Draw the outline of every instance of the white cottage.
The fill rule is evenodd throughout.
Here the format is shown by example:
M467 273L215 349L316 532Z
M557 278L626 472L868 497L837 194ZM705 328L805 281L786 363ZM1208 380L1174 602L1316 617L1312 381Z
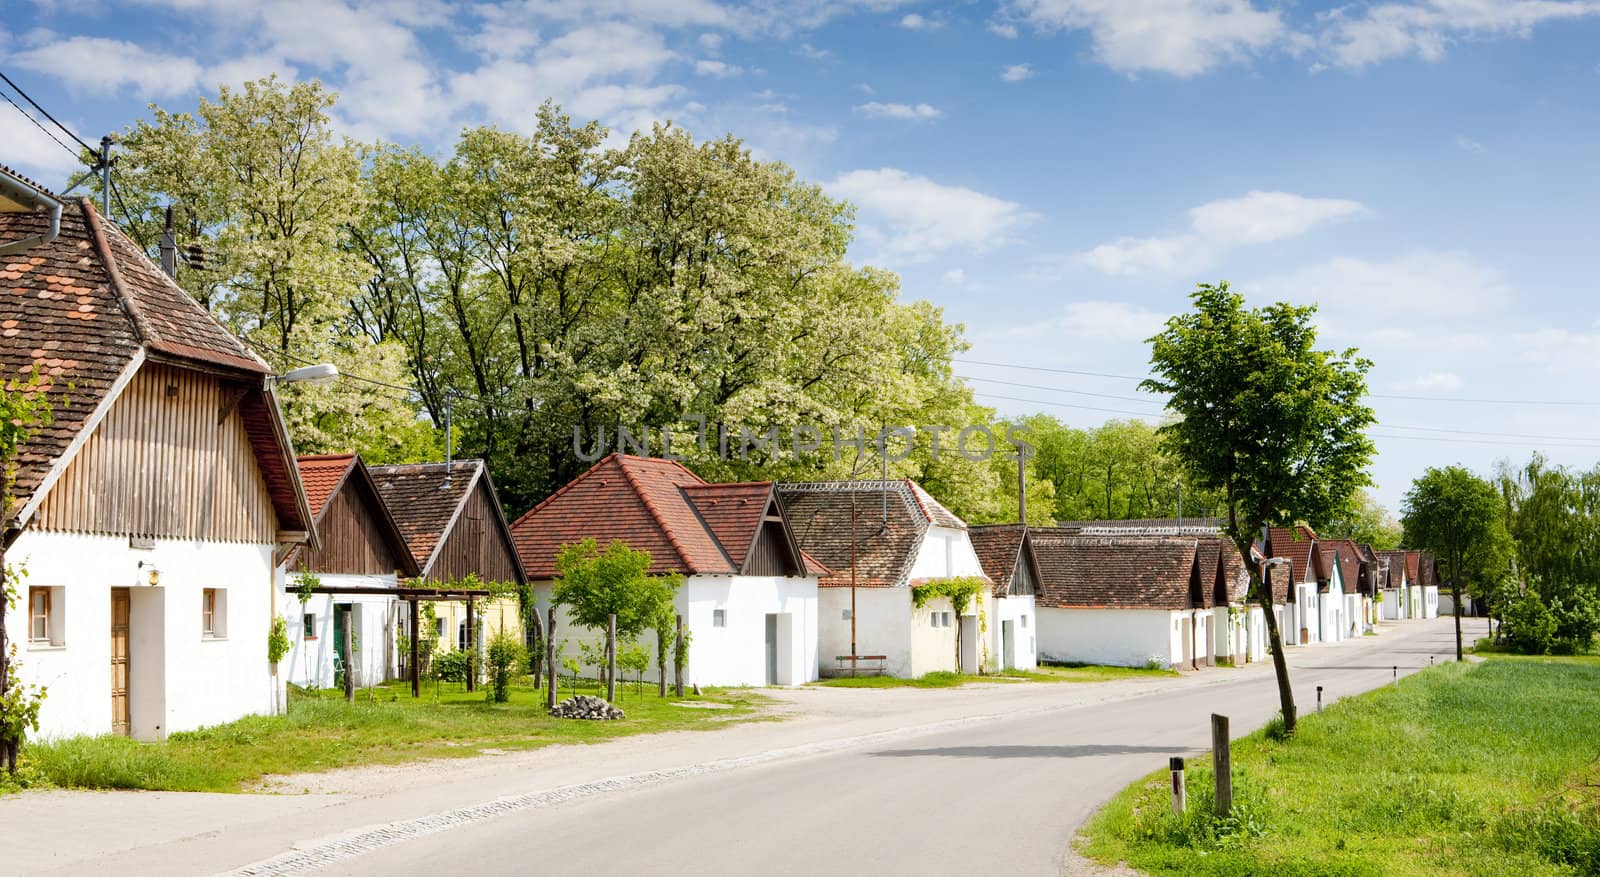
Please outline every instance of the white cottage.
M1207 601L1214 567L1202 572L1200 538L1179 536L1105 535L1076 535L1060 530L1034 529L1031 534L1041 573L1038 601L1039 660L1049 663L1078 663L1192 669L1214 664L1213 612Z
M1267 636L1264 613L1259 604L1249 598L1249 574L1235 546L1221 537L1209 540L1202 538L1199 546L1202 577L1208 565L1214 568L1211 584L1212 628L1215 638L1214 653L1218 661L1225 661L1237 665L1265 660L1267 653Z
M1381 599L1379 610L1380 617L1384 620L1402 620L1413 616L1409 615L1411 601L1409 597L1410 589L1406 571L1407 567L1406 558L1407 552L1399 550L1376 552L1379 568L1379 578Z
M829 571L798 546L772 482L709 484L676 461L611 454L518 519L510 528L542 613L551 603L557 553L563 546L591 538L602 545L618 540L651 555L651 574L680 573L685 577L677 596L677 607L691 636L685 683L722 686L798 685L818 678L818 577ZM572 656L580 642L604 640L604 632L581 629L560 609L554 636ZM649 678L656 678L653 647Z
M0 367L13 379L34 370L47 380L54 420L27 439L16 466L15 505L4 522L5 561L27 572L19 608L4 619L5 639L18 644L23 679L49 687L39 718L44 736L117 733L148 739L275 710L280 686L267 659L267 639L278 605L272 590L276 563L295 544L317 545L310 511L295 470L294 454L273 393L271 370L155 265L87 200L61 201L0 168Z
M779 489L782 502L799 544L833 571L821 579L819 591L819 644L822 673L849 673L851 666L880 669L889 676L913 678L937 671L973 673L995 669L1002 657L982 631L992 587L974 550L966 524L915 483L905 480L783 484ZM976 598L958 611L950 597L933 597L917 605L917 587L954 579L982 580L984 586ZM1023 612L1021 600L1010 608Z
M407 620L407 606L391 594L373 592L397 589L402 578L418 577L420 570L365 464L355 454L300 456L297 466L320 537L320 548L296 547L276 570L281 614L287 619L293 649L281 664L285 680L302 687L333 687L340 683L345 640L353 630L350 646L354 685L367 687L397 676L401 665L396 636ZM300 576L313 576L322 588L340 590L344 593L316 593L303 603L296 592ZM349 630L345 629L348 608Z
M1036 597L1039 572L1028 527L1020 524L969 527L969 537L985 573L993 581L992 606L988 613L986 639L991 654L996 656L995 668L1029 670L1037 668L1037 626Z

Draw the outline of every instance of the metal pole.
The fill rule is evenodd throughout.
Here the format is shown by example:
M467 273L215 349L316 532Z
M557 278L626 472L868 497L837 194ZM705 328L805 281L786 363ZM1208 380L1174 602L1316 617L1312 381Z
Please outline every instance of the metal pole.
M615 682L617 662L616 633L616 615L611 613L608 617L607 636L607 701L615 703Z
M1320 715L1322 711L1323 697L1323 686L1319 685L1316 686L1317 706L1317 711Z
M1182 816L1186 809L1186 794L1185 759L1181 757L1170 757L1169 762L1169 767L1171 778L1172 807L1175 815Z
M1229 717L1212 713L1211 720L1214 778L1214 812L1217 817L1224 818L1230 814L1232 804L1231 741L1229 731Z
M102 215L109 218L110 214L111 192L111 185L110 174L111 166L110 151L112 143L112 135L106 134L100 141L101 150L100 155L100 170L102 177Z
M410 677L412 692L414 698L420 697L420 643L421 635L419 627L419 609L418 600L414 597L409 600L409 610L411 637L410 648Z
M850 528L850 554L851 608L850 620L851 668L853 677L859 661L857 647L857 556L856 533L857 509L857 493L852 489L851 494Z

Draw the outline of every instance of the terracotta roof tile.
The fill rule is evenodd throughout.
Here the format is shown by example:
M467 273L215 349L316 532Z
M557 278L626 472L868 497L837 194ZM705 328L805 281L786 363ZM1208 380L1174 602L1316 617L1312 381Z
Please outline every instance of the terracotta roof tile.
M370 467L371 475L420 569L425 570L461 506L469 495L483 467L481 460L465 460L450 464L432 463L379 466Z
M996 596L1003 596L1007 594L1018 563L1022 560L1023 546L1027 538L1028 528L1021 524L1001 524L1003 525L972 526L968 528L969 538L983 570L993 582L993 591Z
M354 454L336 455L312 455L302 456L297 459L297 468L314 518L320 518L328 500L344 480L357 458Z
M1199 607L1205 600L1194 601L1195 589L1201 589L1197 560L1200 545L1195 538L1132 536L1083 536L1047 528L1035 528L1029 532L1041 574L1038 606L1056 608L1183 609Z
M909 574L927 528L943 517L916 494L906 481L868 481L860 482L810 482L778 485L779 497L800 547L831 569L833 573L820 579L820 587L849 587L852 583L852 556L855 564L853 581L857 587L897 587L909 585ZM852 500L854 500L854 553L852 554Z
M531 578L548 579L556 577L555 558L561 547L591 537L604 544L617 539L650 554L652 575L676 571L688 574L735 574L741 571L769 506L775 506L773 483L709 484L676 461L611 454L518 519L511 528L520 556ZM812 574L825 572L823 566L801 554Z

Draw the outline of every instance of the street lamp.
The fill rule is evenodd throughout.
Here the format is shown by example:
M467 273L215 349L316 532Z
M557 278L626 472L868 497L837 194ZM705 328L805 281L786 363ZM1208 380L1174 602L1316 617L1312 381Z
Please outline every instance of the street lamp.
M282 384L305 383L311 384L324 383L338 378L340 373L337 367L329 362L321 364L305 366L291 370L280 375L271 376L268 381L274 384Z

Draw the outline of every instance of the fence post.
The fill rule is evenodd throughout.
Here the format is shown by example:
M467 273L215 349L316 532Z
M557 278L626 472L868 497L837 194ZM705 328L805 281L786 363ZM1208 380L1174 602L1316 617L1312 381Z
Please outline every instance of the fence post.
M548 610L545 644L546 669L549 682L546 691L547 708L554 709L557 703L559 670L556 664L556 643L554 635L556 627L556 612L554 604Z
M606 650L607 672L606 686L608 702L615 703L615 686L617 649L616 648L616 614L609 614L608 619Z
M1214 791L1215 815L1221 819L1230 815L1232 803L1231 742L1229 731L1229 717L1212 713L1211 720L1214 777L1215 787Z
M1317 704L1317 711L1320 715L1322 711L1323 699L1323 686L1319 685L1316 686Z
M1171 775L1172 807L1175 815L1182 816L1186 809L1186 794L1185 761L1184 757L1170 757L1169 762L1169 768Z
M676 636L674 648L675 695L679 698L684 697L684 667L680 656L683 652L684 633L683 628L683 618L682 614L676 614L675 621Z
M352 662L352 638L354 634L351 626L352 616L352 607L348 604L342 608L344 633L341 656L344 667L344 676L343 685L346 702L354 702L354 668Z

